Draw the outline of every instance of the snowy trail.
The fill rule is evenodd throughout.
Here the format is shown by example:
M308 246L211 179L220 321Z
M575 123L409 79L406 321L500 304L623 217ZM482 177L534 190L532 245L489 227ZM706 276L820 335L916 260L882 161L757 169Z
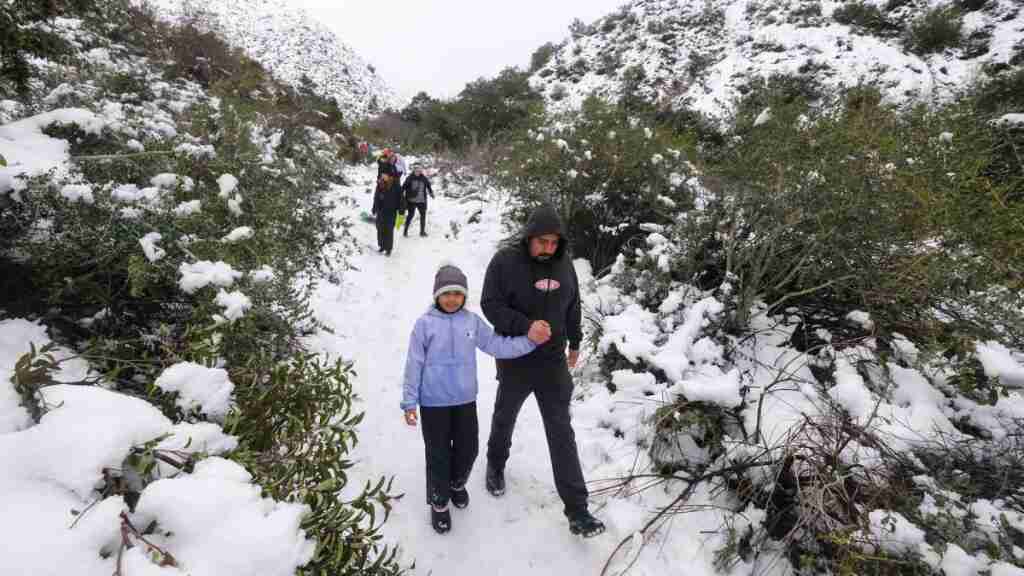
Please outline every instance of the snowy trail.
M416 318L430 306L434 272L442 261L451 260L463 269L470 281L469 309L479 313L479 298L484 272L501 234L499 202L461 204L438 191L428 210L428 238L418 237L418 222L414 222L408 239L397 233L394 254L389 258L376 253L375 229L371 223L356 222L352 230L365 250L351 262L358 269L348 272L341 286L324 285L318 294L318 315L337 332L317 336L314 346L329 354L354 360L358 375L355 386L367 414L359 432L360 443L352 458L358 462L350 486L360 486L363 479L395 475L395 490L404 494L385 527L386 540L402 546L403 563L416 562L416 574L476 575L485 570L494 575L549 574L598 574L613 544L612 535L586 542L570 534L553 484L549 456L536 402L528 400L519 418L507 471L508 491L502 499L493 499L484 489L486 443L497 385L493 358L478 352L480 453L468 484L472 502L466 510L453 510L452 533L437 536L430 527L425 497L424 457L421 430L404 425L399 407L403 369L409 335ZM372 195L366 192L375 173L368 169L359 171L360 183L336 191L357 201L359 210L369 210ZM457 240L445 238L451 219L463 225ZM480 224L465 225L470 214L478 208L484 209ZM342 210L352 215L351 206Z

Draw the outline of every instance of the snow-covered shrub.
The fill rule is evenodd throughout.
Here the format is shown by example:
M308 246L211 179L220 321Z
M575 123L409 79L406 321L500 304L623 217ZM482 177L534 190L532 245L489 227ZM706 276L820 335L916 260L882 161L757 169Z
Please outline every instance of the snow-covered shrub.
M623 246L643 232L645 227L669 225L678 213L692 207L695 198L686 181L696 171L681 151L673 149L669 140L635 118L631 120L619 107L591 97L584 105L580 114L550 121L548 127L531 130L519 136L509 157L502 163L500 180L513 192L516 204L512 212L514 225L522 225L533 206L546 203L556 207L565 222L574 253L589 260L598 270L611 263Z
M1021 235L1012 233L1011 219L1019 219L1024 206L1012 199L1019 178L996 177L988 167L1000 158L999 134L970 98L938 110L920 108L903 114L858 89L842 105L827 113L808 106L801 100L775 99L769 121L746 123L764 112L752 107L738 119L740 129L722 156L706 168L710 189L706 209L683 214L668 243L681 247L673 264L679 276L696 280L706 287L730 277L737 299L736 328L742 332L754 302L763 298L771 308L794 305L845 310L864 306L881 325L939 335L946 331L941 315L957 318L957 331L970 330L977 338L1001 333L1020 340L1024 326L1020 315L1019 274L1005 267L1010 253L1021 250ZM958 135L947 142L938 137L942 127Z
M385 482L375 487L346 487L346 459L361 415L352 411L348 369L304 354L301 336L315 326L309 305L314 283L344 263L332 253L345 229L323 194L341 174L335 136L303 122L319 115L322 102L276 86L265 72L252 73L262 87L287 96L280 102L238 93L239 83L213 83L214 94L164 68L164 25L129 31L135 7L118 0L109 5L127 16L98 23L59 19L59 32L75 39L56 63L41 62L30 83L32 93L14 110L18 120L0 126L7 165L0 167L3 242L0 251L6 314L16 312L45 321L62 344L77 349L93 370L67 387L50 374L57 369L47 347L12 363L27 439L75 406L61 401L72 394L132 405L112 429L103 410L91 415L102 431L130 429L87 480L82 499L93 489L108 503L82 523L111 536L93 551L93 563L116 563L121 574L175 568L224 573L223 565L247 557L241 573L392 574L398 571L393 550L381 543L380 522L392 496ZM64 497L50 506L63 518L87 505ZM0 433L0 450L8 460L30 461L4 452L11 446L37 446ZM245 555L245 546L262 536L279 544ZM142 50L157 63L112 42L115 36ZM233 546L215 550L219 535L228 530ZM173 428L196 433L164 439L163 432ZM96 431L89 429L76 440L88 448ZM230 441L207 447L211 430ZM248 471L226 460L201 458L215 454L248 465ZM48 516L40 525L67 525ZM267 560L282 546L291 552ZM146 424L144 432L128 428L131 423Z
M17 92L26 93L32 74L32 69L28 62L29 58L46 58L64 53L69 48L66 39L45 24L53 18L67 14L91 15L98 9L96 0L72 0L49 2L6 2L0 17L0 98L14 97Z
M959 8L953 5L941 6L934 7L927 11L911 24L907 32L906 44L909 50L920 55L941 52L947 49L960 47L962 40L963 23Z

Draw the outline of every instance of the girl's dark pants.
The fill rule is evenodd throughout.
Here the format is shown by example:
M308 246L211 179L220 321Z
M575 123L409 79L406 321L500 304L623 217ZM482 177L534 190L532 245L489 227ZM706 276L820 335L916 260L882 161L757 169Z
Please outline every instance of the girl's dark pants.
M475 402L456 406L440 407L421 407L421 427L425 445L426 465L427 503L439 507L446 506L450 498L452 487L461 488L466 484L479 450L477 410Z
M499 376L499 383L487 449L488 465L502 471L508 459L516 420L523 403L530 394L534 395L543 421L556 489L564 505L564 513L571 518L588 509L588 492L583 476L573 429L571 425L570 412L573 383L565 360L561 362L539 362L525 369L502 370Z

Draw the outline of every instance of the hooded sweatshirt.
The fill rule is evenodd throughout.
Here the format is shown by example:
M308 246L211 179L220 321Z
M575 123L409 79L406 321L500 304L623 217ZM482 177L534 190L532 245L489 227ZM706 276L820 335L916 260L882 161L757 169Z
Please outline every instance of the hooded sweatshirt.
M418 405L432 407L461 405L475 401L478 393L476 348L497 358L513 358L532 352L536 345L525 336L505 337L497 335L485 321L474 313L464 309L449 314L432 306L415 324L410 340L405 368L401 409L407 410Z
M483 312L498 334L509 336L525 335L534 320L546 320L552 328L552 338L527 356L512 360L497 361L499 378L509 371L530 372L536 367L565 361L566 344L571 350L578 350L582 339L580 299L577 276L568 254L563 225L556 211L549 207L541 207L533 212L519 238L514 242L500 249L491 260L486 273L481 302ZM531 257L528 244L531 237L557 233L560 237L558 248L550 260L542 262Z

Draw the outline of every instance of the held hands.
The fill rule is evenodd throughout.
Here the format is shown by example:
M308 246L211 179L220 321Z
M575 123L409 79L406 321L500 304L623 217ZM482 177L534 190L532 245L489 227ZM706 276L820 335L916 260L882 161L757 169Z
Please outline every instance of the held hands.
M579 350L574 350L570 349L567 354L567 363L569 368L574 369L578 363L579 355Z
M405 411L404 414L405 421L407 425L415 427L417 424L418 419L417 416L417 412L415 408L412 408Z
M551 337L551 328L548 322L541 320L535 320L530 326L527 336L529 340L538 345L541 345L547 342Z

